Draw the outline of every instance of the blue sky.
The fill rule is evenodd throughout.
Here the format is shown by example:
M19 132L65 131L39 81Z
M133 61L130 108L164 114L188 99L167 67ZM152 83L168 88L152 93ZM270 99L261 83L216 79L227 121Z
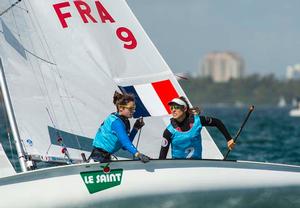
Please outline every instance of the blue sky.
M247 74L251 74L255 73L266 74L274 73L279 77L285 76L286 66L300 63L300 1L296 0L187 0L127 0L129 5L154 43L174 72L183 72L187 71L193 73L199 69L199 63L205 54L214 51L230 51L239 53L245 61Z

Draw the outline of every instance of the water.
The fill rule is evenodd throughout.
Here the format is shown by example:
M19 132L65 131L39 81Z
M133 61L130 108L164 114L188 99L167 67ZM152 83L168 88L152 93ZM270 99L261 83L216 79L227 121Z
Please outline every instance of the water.
M237 190L212 192L208 191L197 193L192 192L166 195L156 195L144 197L138 197L134 199L127 198L122 200L107 202L101 204L101 208L107 208L132 207L133 200L135 207L152 208L176 208L180 207L189 208L242 208L246 207L249 208L271 208L275 207L294 208L299 208L300 203L299 194L299 188L289 187L290 188L267 189ZM88 208L100 207L92 204Z
M300 165L300 117L289 117L289 108L265 107L257 107L252 113L250 117L238 139L236 147L229 155L229 159L249 160L253 161L270 162L279 163ZM247 107L241 108L229 108L224 107L220 108L216 108L205 107L202 114L216 117L222 120L232 136L235 136L248 111ZM223 154L226 153L226 141L222 134L215 128L207 128L220 148Z
M290 109L286 108L264 107L259 107L254 110L239 137L236 147L230 154L228 159L248 160L253 161L270 162L279 163L300 165L300 117L290 117L288 113ZM220 108L214 107L205 107L202 114L215 117L221 119L229 131L232 136L235 136L248 111L247 107L243 108L234 108L224 107ZM5 129L6 126L3 112L0 112L0 116L1 120L0 124L1 134L0 141L3 145L9 158L13 161L18 160L11 152ZM223 154L227 153L226 145L226 141L222 134L215 128L209 127L208 129ZM13 153L16 154L15 149L13 149Z

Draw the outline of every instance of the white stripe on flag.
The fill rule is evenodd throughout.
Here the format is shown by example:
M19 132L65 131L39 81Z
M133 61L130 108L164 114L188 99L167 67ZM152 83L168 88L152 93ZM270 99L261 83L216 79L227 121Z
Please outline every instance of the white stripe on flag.
M134 87L138 95L151 116L158 116L167 115L168 113L165 108L156 92L151 84L143 84L141 85L134 85Z

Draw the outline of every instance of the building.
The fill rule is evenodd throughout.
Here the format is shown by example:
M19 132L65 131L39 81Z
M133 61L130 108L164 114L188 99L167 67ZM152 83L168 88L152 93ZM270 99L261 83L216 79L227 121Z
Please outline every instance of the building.
M288 66L286 70L286 78L290 80L291 79L300 79L300 64L297 64L293 66Z
M240 56L234 53L230 52L214 52L206 55L202 63L201 70L201 76L207 77L211 77L214 82L226 82L231 79L235 79L243 77L244 73L244 62Z

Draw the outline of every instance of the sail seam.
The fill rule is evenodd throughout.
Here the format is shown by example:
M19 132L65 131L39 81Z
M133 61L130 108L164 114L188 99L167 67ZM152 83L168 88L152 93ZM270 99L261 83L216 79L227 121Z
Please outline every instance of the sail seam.
M70 98L71 97L69 92L64 82L57 66L58 65L54 65L54 68L58 76L61 80L62 85L65 92L67 96L67 100L68 100L71 107L71 110L82 133L83 135L83 130L80 123L76 113L75 112L72 102ZM54 78L55 83L60 97L60 99L62 105L67 119L70 127L71 132L74 133L74 131L71 124L72 124L65 105L63 100L61 98L62 97L60 93L59 93L59 89L58 84L56 78ZM47 48L48 48L48 52L47 50L45 50L47 54L48 58L51 58L49 57L50 55L55 62L55 59L51 51L45 36L41 27L38 21L36 21L37 26L39 29L43 38ZM78 138L76 135L77 144L78 142L78 146L81 150L81 146ZM28 2L31 8L32 8L31 4L32 3ZM41 40L40 40L43 47L44 47L44 45ZM35 17L35 13L33 12L32 13Z
M44 96L48 99L49 105L48 107L46 104L45 109L51 122L54 127L58 126L57 118L53 104L50 94L48 90L44 76L40 66L40 64L38 61L38 69L39 69L43 84L42 82L43 87L44 85L45 91L45 95L42 90L42 92ZM47 50L45 48L39 35L38 35L40 43L43 48L43 49L45 52L47 57L49 58ZM30 20L34 29L38 32L31 15L29 15ZM45 153L48 154L49 151L52 145L51 142ZM56 88L58 89L56 79L54 76L53 79L54 79ZM30 41L33 49L34 51L34 46L32 41L30 37L29 39ZM27 10L28 8L24 1L24 5ZM32 67L32 68L34 72L33 65ZM64 113L65 111L65 106L64 108ZM53 64L54 66L57 64ZM42 89L41 85L40 88ZM51 114L50 112L51 109ZM49 106L49 110L48 108ZM52 117L51 115L52 113ZM29 3L30 5L30 2Z
M0 16L2 16L14 7L22 1L23 0L17 0L15 3L11 4L12 5L0 13Z

